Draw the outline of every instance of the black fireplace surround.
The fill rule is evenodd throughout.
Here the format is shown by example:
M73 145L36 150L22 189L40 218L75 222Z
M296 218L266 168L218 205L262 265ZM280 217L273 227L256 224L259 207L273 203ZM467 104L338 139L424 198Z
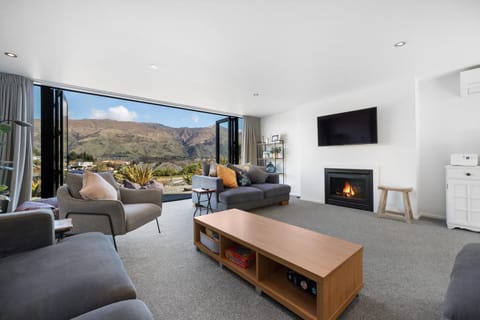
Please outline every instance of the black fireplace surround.
M353 208L370 211L373 211L373 170L346 169L330 168L325 168L325 203L335 205Z

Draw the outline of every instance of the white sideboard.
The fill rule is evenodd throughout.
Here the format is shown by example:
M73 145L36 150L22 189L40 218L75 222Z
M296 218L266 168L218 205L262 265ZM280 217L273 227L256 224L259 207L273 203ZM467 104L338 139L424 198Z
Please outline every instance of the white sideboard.
M461 228L476 231L480 231L480 166L474 166L470 167L464 166L449 166L446 166L446 219L448 228Z

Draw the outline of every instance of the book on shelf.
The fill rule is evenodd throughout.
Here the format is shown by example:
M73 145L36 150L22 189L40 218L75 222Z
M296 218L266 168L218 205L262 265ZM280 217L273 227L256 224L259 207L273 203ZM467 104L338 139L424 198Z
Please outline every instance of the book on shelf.
M254 264L255 258L255 252L252 250L239 245L235 245L231 247L230 247L225 250L225 256L231 261L243 268L247 268Z

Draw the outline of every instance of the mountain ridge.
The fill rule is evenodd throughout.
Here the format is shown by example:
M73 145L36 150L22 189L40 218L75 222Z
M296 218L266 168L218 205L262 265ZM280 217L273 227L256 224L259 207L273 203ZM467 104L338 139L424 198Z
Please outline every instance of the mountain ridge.
M80 153L85 152L91 155L97 160L111 160L118 159L133 160L139 162L149 162L180 161L215 157L215 142L216 130L215 126L194 128L188 127L172 128L159 123L151 123L127 121L119 121L107 119L68 119L68 152ZM40 150L40 120L35 118L34 141L34 150Z

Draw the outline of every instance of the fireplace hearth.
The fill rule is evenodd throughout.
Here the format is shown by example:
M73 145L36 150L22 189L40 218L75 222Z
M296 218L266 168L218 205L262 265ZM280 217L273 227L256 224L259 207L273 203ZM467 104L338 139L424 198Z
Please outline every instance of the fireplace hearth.
M329 168L325 168L325 203L335 205L370 211L373 211L373 170L345 169Z

